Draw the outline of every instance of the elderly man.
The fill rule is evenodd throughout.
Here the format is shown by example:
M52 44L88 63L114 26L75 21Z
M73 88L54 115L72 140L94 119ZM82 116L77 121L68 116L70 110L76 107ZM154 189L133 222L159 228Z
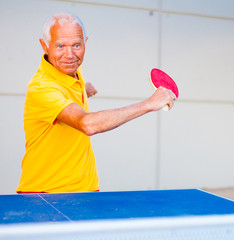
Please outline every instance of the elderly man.
M40 42L45 54L43 55L39 69L29 83L25 100L24 123L26 142L26 152L22 162L22 174L17 190L18 193L44 192L52 193L59 192L72 192L99 191L99 186L98 177L93 150L90 141L90 136L94 134L111 130L129 121L149 112L159 110L168 103L169 108L173 107L175 96L172 92L164 88L160 88L150 97L144 101L132 105L117 109L100 111L90 113L88 107L87 96L91 96L97 92L91 84L86 85L81 73L80 68L85 52L85 46L87 39L84 27L81 21L75 16L68 14L58 14L51 17L45 24L43 37Z

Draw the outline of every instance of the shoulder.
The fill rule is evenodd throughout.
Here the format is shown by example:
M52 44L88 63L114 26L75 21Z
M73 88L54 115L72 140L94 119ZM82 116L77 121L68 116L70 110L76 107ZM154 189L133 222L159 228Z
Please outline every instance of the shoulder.
M38 90L55 89L61 89L61 86L52 78L48 75L44 73L40 72L37 72L32 78L28 84L27 89L30 92L34 92L32 91Z

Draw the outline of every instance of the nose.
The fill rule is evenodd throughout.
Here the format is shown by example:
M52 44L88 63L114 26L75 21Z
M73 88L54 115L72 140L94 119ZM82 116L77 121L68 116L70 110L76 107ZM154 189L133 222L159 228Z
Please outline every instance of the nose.
M67 46L65 49L65 57L68 58L73 58L73 54L72 47Z

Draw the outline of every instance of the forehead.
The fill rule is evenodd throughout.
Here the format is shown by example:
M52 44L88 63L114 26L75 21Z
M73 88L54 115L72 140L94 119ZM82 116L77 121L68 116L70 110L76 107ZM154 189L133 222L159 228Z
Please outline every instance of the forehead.
M77 23L73 23L69 22L61 24L60 25L57 21L51 28L51 41L57 41L68 40L83 39L83 31L81 26Z

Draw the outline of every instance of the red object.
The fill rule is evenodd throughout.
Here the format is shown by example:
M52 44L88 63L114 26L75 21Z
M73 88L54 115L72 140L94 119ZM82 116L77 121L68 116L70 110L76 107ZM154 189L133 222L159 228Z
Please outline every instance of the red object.
M44 193L46 192L18 192L18 194L39 194Z
M18 194L40 194L45 193L47 192L18 192ZM101 190L94 190L96 191L91 191L94 192L98 192Z
M168 75L164 72L158 69L152 69L150 74L151 82L156 88L161 87L159 86L166 88L166 89L170 89L176 96L178 99L179 93L179 91L177 86L173 79Z

